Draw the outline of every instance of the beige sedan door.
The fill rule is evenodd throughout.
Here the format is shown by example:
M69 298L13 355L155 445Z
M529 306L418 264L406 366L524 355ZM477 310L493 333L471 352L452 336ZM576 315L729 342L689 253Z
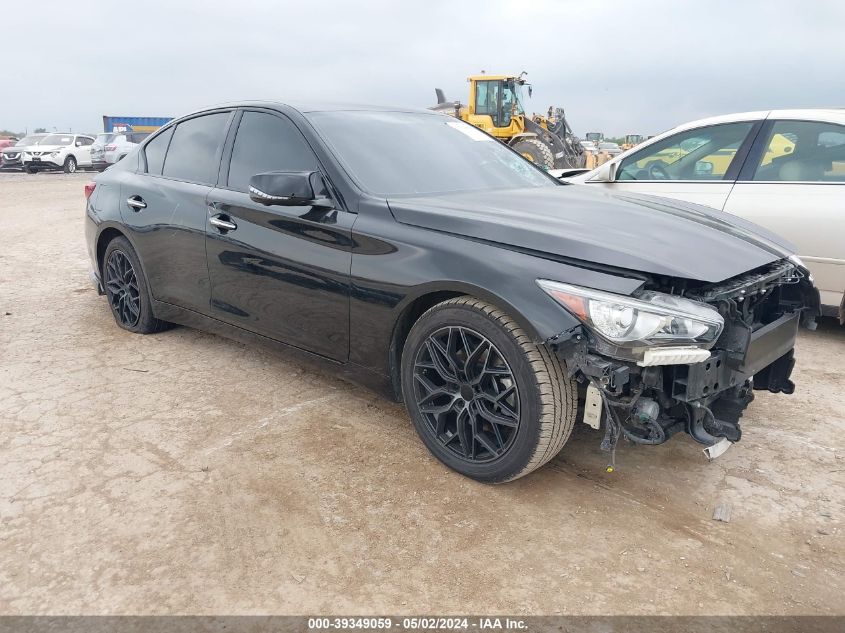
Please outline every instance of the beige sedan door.
M769 122L760 134L765 141L757 152L752 151L745 168L730 194L724 210L742 217L778 233L795 244L798 253L810 269L821 294L822 305L837 309L842 304L845 287L845 126L819 121L780 120Z

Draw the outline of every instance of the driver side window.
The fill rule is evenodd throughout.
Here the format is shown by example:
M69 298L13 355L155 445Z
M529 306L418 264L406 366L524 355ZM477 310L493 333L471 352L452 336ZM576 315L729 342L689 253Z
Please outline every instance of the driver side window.
M750 121L711 126L678 133L651 145L623 160L620 164L617 180L624 181L698 180L722 180L736 157L737 152L755 123Z

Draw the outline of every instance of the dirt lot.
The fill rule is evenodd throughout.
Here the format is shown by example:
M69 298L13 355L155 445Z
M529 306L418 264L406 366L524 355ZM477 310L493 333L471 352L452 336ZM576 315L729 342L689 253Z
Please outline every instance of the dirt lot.
M830 322L800 336L794 396L759 395L744 420L744 440L711 464L685 435L657 448L620 447L617 473L604 474L599 433L582 426L550 466L513 484L490 488L453 474L428 455L401 407L298 362L185 328L142 338L119 329L89 282L83 231L83 185L90 175L0 175L0 474L0 613L318 613L745 614L844 614L845 519L845 330ZM710 518L719 500L732 505L730 523Z

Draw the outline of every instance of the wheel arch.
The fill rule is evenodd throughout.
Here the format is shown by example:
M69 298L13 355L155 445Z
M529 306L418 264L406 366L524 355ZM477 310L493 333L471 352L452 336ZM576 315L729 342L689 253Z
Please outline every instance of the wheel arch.
M96 252L97 272L102 275L103 259L109 243L118 237L124 237L130 243L138 254L138 249L134 242L127 232L120 227L114 224L102 225L97 237L95 254ZM141 262L142 270L143 272L143 262ZM138 256L140 261L140 253Z
M500 296L480 287L461 282L427 284L412 295L407 296L397 309L399 316L395 320L388 350L387 364L391 386L397 401L401 401L401 371L402 355L405 343L412 327L427 310L441 302L461 296L471 296L485 301L501 309L516 321L535 341L540 342L544 339L538 332L532 321L511 303Z

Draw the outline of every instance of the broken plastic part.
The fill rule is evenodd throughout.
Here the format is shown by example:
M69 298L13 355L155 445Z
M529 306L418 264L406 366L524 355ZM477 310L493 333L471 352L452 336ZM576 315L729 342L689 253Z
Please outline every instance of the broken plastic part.
M600 428L602 411L602 397L600 391L592 383L587 387L583 421L592 428L597 430Z
M710 461L724 454L733 444L727 438L723 438L714 444L703 449L703 451Z

